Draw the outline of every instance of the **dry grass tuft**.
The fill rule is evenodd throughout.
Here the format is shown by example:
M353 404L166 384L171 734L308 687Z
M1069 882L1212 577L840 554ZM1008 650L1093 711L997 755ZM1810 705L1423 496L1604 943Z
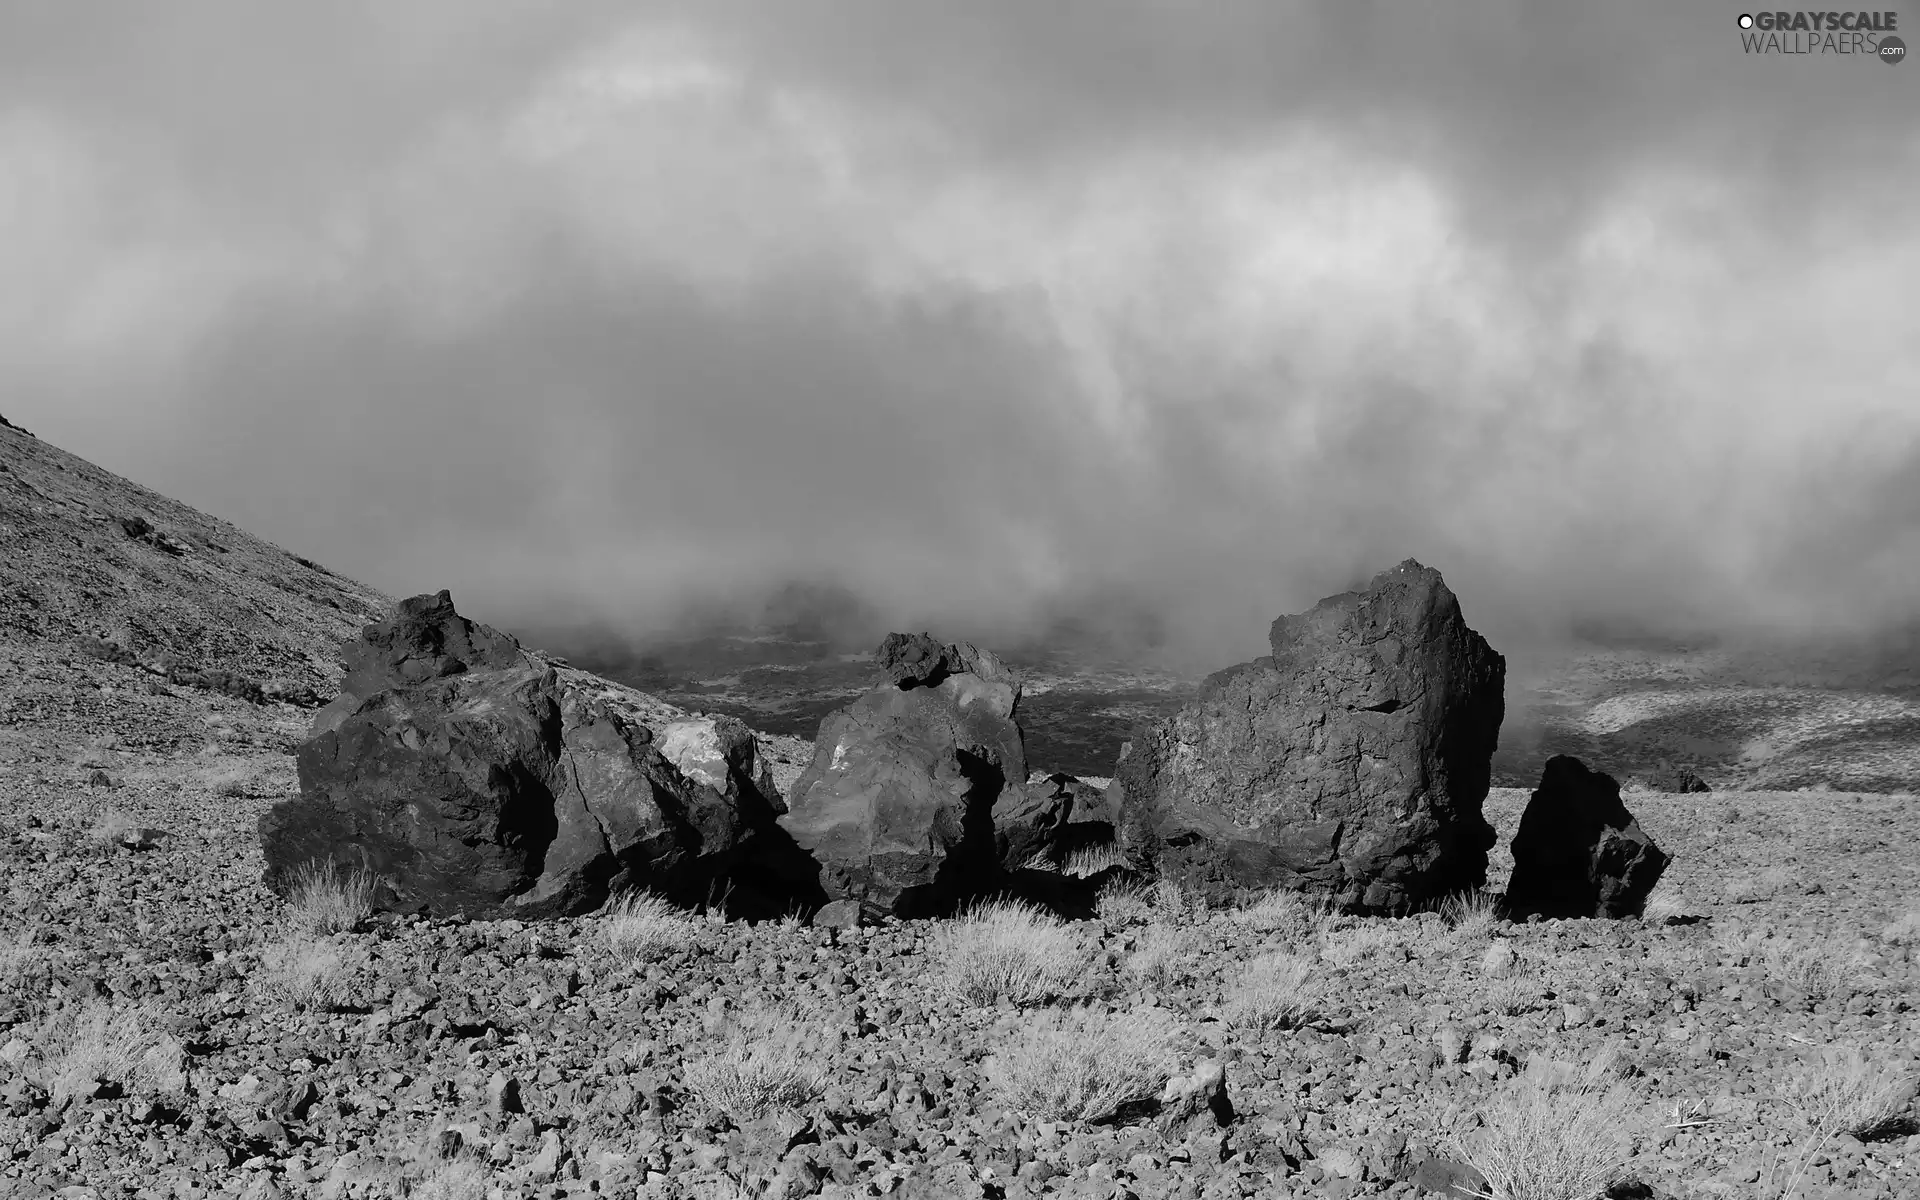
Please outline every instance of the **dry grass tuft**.
M359 868L345 873L330 859L323 862L310 862L295 870L281 922L291 933L320 936L353 931L371 915L375 880L371 874Z
M1290 889L1271 889L1251 904L1236 910L1231 915L1232 919L1260 933L1276 936L1294 945L1307 945L1315 942L1333 917L1330 902L1323 898L1316 899Z
M1148 923L1154 916L1151 886L1143 882L1114 880L1102 887L1096 898L1095 907L1097 917L1109 926L1122 926Z
M1112 868L1127 866L1127 860L1117 842L1110 841L1077 848L1069 854L1062 868L1064 874L1076 878L1089 878Z
M1759 960L1769 980L1796 990L1819 1002L1850 993L1858 983L1861 970L1861 960L1854 948L1837 946L1838 938L1806 938L1785 935L1768 939L1761 946Z
M1202 942L1193 928L1155 923L1145 928L1125 963L1125 972L1143 982L1159 988L1190 976Z
M31 929L0 936L0 986L18 983L41 958L41 952L37 947L34 933Z
M1492 936L1501 919L1499 896L1484 890L1457 893L1443 901L1439 909L1441 917L1448 925L1455 938L1461 941L1481 941Z
M1335 966L1349 966L1367 959L1378 959L1391 962L1406 962L1410 955L1403 932L1390 924L1365 922L1349 928L1323 930L1320 942L1321 957Z
M1729 881L1724 888L1724 896L1728 902L1736 904L1751 904L1773 899L1794 891L1795 874L1784 867L1774 866L1755 874L1744 875Z
M933 938L933 953L942 987L963 1001L984 1006L1005 999L1017 1005L1033 1004L1066 993L1085 973L1088 956L1074 933L1042 910L1018 901L996 900L973 907L939 929Z
M1174 1045L1178 1030L1174 1017L1164 1009L1142 1009L1110 1015L1082 1007L1048 1014L1025 1028L996 1064L995 1081L1007 1107L1043 1120L1095 1121L1112 1115L1124 1105L1156 1098L1178 1065Z
M44 1029L37 1048L43 1061L46 1087L57 1105L69 1098L91 1096L102 1082L129 1086L144 1081L169 1092L178 1081L168 1078L161 1056L150 1055L162 1043L158 1011L149 1003L117 1008L98 1000L56 1014Z
M1856 1047L1847 1046L1828 1049L1817 1066L1800 1079L1789 1100L1806 1131L1823 1140L1845 1133L1861 1140L1872 1140L1904 1127L1903 1117L1916 1091L1916 1076L1897 1066L1869 1058Z
M1499 1090L1481 1113L1483 1127L1470 1133L1457 1131L1452 1139L1454 1155L1485 1177L1490 1200L1570 1200L1597 1196L1623 1176L1641 1118L1639 1099L1629 1087L1615 1078L1613 1063L1604 1054L1575 1078L1557 1077L1552 1069L1537 1069L1533 1064L1513 1083Z
M649 893L632 893L614 899L603 911L604 936L610 951L618 958L636 965L688 947L698 939L698 927L690 917L660 896Z
M1272 951L1254 958L1229 990L1222 1011L1228 1022L1238 1029L1262 1031L1296 1028L1310 1017L1322 996L1321 986L1315 976L1315 964L1309 957Z
M269 944L260 951L260 966L251 979L255 990L270 1000L317 1010L329 1010L343 1007L354 997L355 977L367 963L365 951L344 949L339 943L301 935L285 942Z
M800 1108L821 1096L825 1080L815 1064L819 1046L828 1035L801 1018L797 1012L757 1007L732 1016L719 1050L683 1064L684 1084L704 1106L739 1120L748 1120L776 1110Z

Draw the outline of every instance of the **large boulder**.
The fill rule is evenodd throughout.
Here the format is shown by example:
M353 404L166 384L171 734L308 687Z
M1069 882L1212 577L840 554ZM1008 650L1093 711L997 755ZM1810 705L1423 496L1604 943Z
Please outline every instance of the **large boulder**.
M1436 571L1409 560L1371 580L1364 590L1328 597L1306 614L1280 617L1269 631L1272 655L1219 672L1205 681L1195 699L1167 718L1138 730L1121 754L1107 799L1119 816L1119 844L1134 866L1180 880L1210 896L1280 886L1321 894L1353 908L1392 909L1482 885L1493 832L1481 814L1503 712L1504 659L1464 622L1456 598Z
M400 905L476 915L557 916L592 910L615 889L643 886L693 899L720 884L758 832L771 830L775 795L750 730L726 718L688 719L629 689L524 651L512 637L459 616L443 593L402 601L389 620L370 625L342 650L348 669L342 696L316 717L312 734L296 751L302 796L276 805L258 821L268 885L283 895L304 865L328 860L373 872Z
M1045 855L1070 816L1072 804L1048 790L1029 796L1023 737L1014 716L1021 689L1013 673L991 653L965 643L942 644L928 635L890 634L875 655L883 682L822 721L811 763L792 787L780 825L817 869L819 886L830 900L853 900L870 912L909 916L939 911L1037 855Z
M1511 846L1515 865L1504 897L1510 916L1622 918L1641 915L1646 899L1669 861L1624 806L1617 781L1608 774L1590 770L1576 758L1557 755L1546 762L1539 787L1532 793Z

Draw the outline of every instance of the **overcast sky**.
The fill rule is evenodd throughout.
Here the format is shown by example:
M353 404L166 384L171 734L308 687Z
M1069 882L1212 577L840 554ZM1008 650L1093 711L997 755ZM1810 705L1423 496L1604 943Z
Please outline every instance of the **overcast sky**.
M743 596L788 578L845 581L889 619L1003 628L1099 598L1164 613L1175 636L1224 662L1259 652L1267 621L1409 555L1438 566L1497 644L1596 618L1811 629L1920 617L1920 64L1743 55L1732 4L874 0L862 3L523 4L412 0L405 4L11 4L0 8L0 413L77 453L397 595L449 586L463 609L508 625L591 617L641 629L693 592Z

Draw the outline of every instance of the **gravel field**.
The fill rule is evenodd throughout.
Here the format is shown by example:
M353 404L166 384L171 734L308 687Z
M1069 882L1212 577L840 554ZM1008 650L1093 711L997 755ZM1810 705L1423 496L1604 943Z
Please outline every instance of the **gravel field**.
M159 698L135 750L111 734L65 746L53 725L0 730L0 841L8 896L0 1045L0 1196L388 1196L1168 1196L1413 1195L1401 1175L1517 1087L1526 1063L1587 1064L1604 1050L1632 1096L1632 1178L1671 1196L1763 1195L1767 1169L1806 1144L1795 1101L1824 1054L1852 1047L1883 1068L1919 1072L1919 811L1911 797L1813 793L1628 794L1629 807L1675 860L1648 921L1534 923L1330 917L1283 905L1204 914L1161 897L1123 918L1063 925L1050 952L1072 966L1025 1003L962 994L951 923L913 922L860 930L725 921L718 910L659 922L663 948L615 950L607 914L544 925L384 919L304 942L260 879L255 816L295 786L285 749L306 717L299 709ZM1113 1050L1159 1081L1219 1063L1233 1119L1140 1105L1103 1120L1044 1119L1032 1109L1032 1066L1061 1020L1143 1036ZM1810 1157L1807 1195L1920 1197L1920 1136L1899 1122L1873 1139L1834 1138ZM56 1088L57 1053L88 1020L145 1055L122 1081ZM1302 963L1299 1019L1264 1030L1240 1006L1250 962L1278 951ZM804 1083L760 1117L753 1092L722 1087L729 1047L740 1062L786 1061ZM337 996L304 1004L288 998L288 945L318 956ZM1487 810L1502 834L1493 881L1527 793L1497 789ZM51 652L14 647L14 679L59 667ZM139 669L93 663L82 696Z

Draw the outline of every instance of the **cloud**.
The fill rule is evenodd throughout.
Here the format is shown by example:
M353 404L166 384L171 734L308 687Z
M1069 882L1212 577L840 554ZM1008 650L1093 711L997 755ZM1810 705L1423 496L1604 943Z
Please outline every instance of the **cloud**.
M1410 554L1441 567L1495 641L1538 639L1595 618L1725 628L1858 628L1912 618L1920 604L1919 234L1898 213L1920 175L1920 149L1877 62L1745 60L1731 28L1660 8L1475 6L1422 17L1374 6L890 5L815 10L726 4L611 15L584 7L557 28L532 11L342 9L294 30L261 21L200 27L229 70L187 74L135 41L113 45L114 77L45 29L33 76L0 90L0 218L22 234L0 250L0 368L11 416L94 459L398 593L448 586L482 617L529 625L576 619L642 629L697 597L758 595L796 578L845 582L887 618L1009 633L1095 603L1157 614L1176 641L1217 662L1256 651L1268 620Z

